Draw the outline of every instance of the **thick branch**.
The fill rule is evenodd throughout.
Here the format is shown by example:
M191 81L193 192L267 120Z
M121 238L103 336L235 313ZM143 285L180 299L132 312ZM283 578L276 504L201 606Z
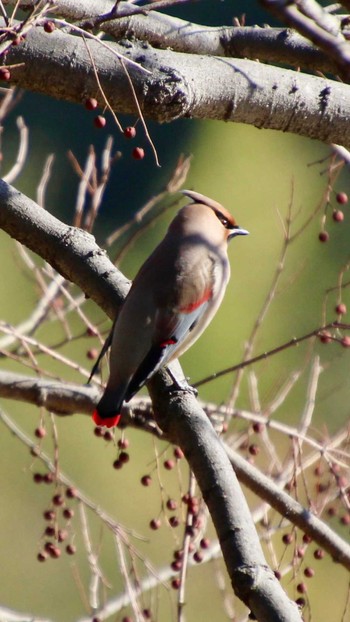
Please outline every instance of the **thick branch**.
M216 529L226 565L235 593L251 609L258 620L271 622L300 620L299 613L294 603L288 600L279 583L274 580L274 575L266 564L258 536L252 524L251 514L224 448L208 418L192 394L188 393L172 394L169 399L169 392L163 389L167 379L164 374L162 383L160 373L150 384L150 391L157 422L171 440L180 446L183 450L200 488Z
M334 142L350 148L350 86L316 77L265 65L247 60L197 56L177 53L167 50L156 50L145 44L124 42L124 45L110 44L111 48L151 70L151 75L134 68L128 67L142 112L148 117L161 122L187 117L214 119L247 123L262 128L287 131L328 142ZM25 63L12 71L13 82L22 87L59 98L82 103L88 96L95 95L102 101L97 88L95 75L85 43L81 38L58 31L47 36L39 27L29 33L25 42L18 46L12 46L7 57L7 63ZM114 110L120 113L137 113L135 103L124 68L114 54L95 41L89 41L88 45L94 60L102 86Z

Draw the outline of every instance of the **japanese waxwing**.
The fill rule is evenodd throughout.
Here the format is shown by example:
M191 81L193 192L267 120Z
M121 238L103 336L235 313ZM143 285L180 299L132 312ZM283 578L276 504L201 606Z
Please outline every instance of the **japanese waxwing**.
M181 209L172 221L164 238L140 269L126 298L102 353L111 345L110 362L110 374L105 391L93 414L95 424L110 427L118 424L123 401L128 402L147 381L162 367L185 352L198 338L212 319L222 300L230 275L230 269L227 253L227 242L237 235L247 235L247 231L239 227L230 213L216 201L196 192L184 190L183 194L194 201Z

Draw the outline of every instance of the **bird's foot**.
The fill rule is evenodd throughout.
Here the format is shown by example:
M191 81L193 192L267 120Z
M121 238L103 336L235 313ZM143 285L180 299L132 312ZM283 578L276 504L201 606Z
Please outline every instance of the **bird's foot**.
M187 392L193 394L196 398L198 395L198 391L188 383L187 379L183 376L181 379L177 376L168 368L168 372L173 382L173 386L169 388L171 392Z

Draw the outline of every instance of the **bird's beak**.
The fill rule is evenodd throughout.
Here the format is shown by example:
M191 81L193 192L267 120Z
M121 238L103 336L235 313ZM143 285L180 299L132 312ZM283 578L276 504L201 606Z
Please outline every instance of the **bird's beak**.
M241 235L248 235L249 233L249 231L239 227L236 228L231 230L229 235L229 239L231 239L236 236Z

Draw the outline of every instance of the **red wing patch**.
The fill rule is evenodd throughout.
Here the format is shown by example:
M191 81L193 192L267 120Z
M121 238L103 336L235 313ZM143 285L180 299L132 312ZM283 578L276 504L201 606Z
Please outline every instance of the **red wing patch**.
M172 338L167 340L166 340L160 343L159 346L162 348L164 348L170 345L173 345L177 343L177 340Z
M180 312L185 313L191 313L194 311L211 298L212 294L212 290L208 289L200 299L187 305L186 306L179 309Z

